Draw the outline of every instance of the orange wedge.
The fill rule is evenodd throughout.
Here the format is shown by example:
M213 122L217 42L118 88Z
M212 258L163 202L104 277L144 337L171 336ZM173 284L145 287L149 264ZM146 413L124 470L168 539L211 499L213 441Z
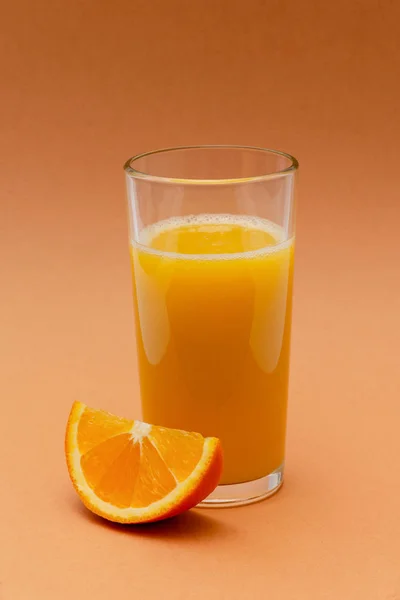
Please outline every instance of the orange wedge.
M66 430L65 451L68 469L72 482L83 503L94 513L111 521L122 523L146 523L172 517L195 506L213 491L217 485L222 471L222 453L220 441L216 438L205 438L199 434L155 426L115 416L104 411L90 408L79 402L75 402L72 407Z

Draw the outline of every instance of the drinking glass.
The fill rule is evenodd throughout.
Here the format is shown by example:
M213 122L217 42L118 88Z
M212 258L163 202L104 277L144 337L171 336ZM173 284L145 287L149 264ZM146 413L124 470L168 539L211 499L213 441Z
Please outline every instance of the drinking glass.
M132 157L125 165L128 195L131 256L139 374L143 419L149 423L193 431L220 438L224 454L224 466L220 485L202 504L216 506L246 504L274 494L282 484L284 469L292 300L294 245L294 186L298 162L287 153L260 148L232 146L194 146L160 150Z

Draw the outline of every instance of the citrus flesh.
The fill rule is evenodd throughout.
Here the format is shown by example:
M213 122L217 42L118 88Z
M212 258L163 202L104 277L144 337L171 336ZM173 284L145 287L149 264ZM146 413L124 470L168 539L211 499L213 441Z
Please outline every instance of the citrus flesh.
M83 503L94 513L111 521L122 523L146 523L175 516L191 508L206 498L218 484L222 469L222 451L220 441L216 438L205 438L199 434L156 426L116 416L102 410L93 409L80 402L75 402L72 407L67 425L65 451L69 474L75 488Z

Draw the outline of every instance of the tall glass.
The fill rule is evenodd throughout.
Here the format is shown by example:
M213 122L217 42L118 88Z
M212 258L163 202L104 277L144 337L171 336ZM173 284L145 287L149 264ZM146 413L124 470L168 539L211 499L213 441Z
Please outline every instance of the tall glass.
M226 146L198 146L162 150L132 157L125 165L128 194L135 316L143 419L150 423L194 431L221 438L224 454L224 467L221 484L204 503L212 506L243 504L267 497L279 489L283 481L289 365L294 247L294 184L298 164L295 158L282 152L250 147Z

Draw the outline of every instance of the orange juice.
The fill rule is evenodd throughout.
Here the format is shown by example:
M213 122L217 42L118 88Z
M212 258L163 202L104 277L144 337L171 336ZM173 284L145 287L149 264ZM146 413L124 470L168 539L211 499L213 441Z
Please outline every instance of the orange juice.
M282 229L268 221L255 217L220 215L198 215L162 221L143 230L131 247L139 365L143 418L151 423L197 431L206 436L218 436L222 442L225 460L222 483L228 484L246 482L266 476L282 465L284 457L291 317L294 239L286 240Z

